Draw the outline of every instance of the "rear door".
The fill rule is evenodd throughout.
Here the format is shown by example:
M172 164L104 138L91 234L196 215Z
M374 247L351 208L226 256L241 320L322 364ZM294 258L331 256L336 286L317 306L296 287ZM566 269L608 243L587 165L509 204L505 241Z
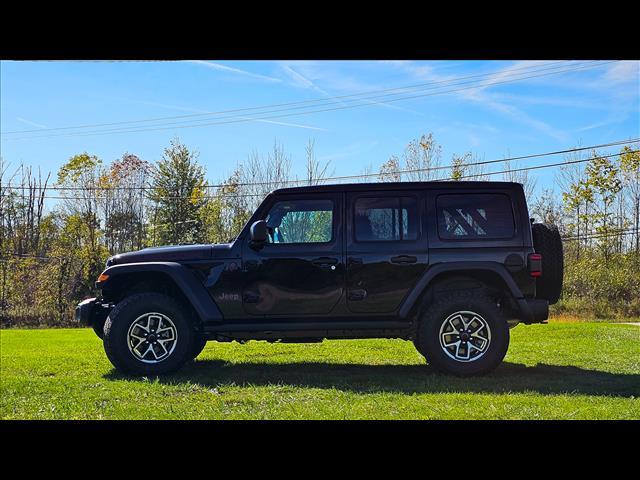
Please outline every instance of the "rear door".
M422 216L424 199L421 193L402 191L386 191L382 192L351 193L347 195L346 209L347 229L346 262L347 274L347 304L350 311L355 313L388 314L395 312L399 307L402 301L424 272L428 263L428 251L425 236L422 231Z

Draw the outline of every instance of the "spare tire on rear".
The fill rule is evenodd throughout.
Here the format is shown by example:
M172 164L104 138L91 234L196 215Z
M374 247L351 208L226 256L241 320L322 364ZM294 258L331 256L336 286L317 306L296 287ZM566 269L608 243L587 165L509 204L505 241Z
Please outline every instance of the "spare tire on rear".
M555 304L559 299L561 294L563 282L563 248L562 241L557 226L548 224L534 223L532 227L533 242L535 251L542 255L542 276L537 278L536 287L536 297L542 299L548 300L550 304Z

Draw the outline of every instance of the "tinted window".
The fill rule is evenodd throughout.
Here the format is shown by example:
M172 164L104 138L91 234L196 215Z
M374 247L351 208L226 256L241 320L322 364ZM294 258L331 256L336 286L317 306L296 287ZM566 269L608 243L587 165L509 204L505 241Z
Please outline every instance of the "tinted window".
M295 243L322 243L331 241L333 225L333 202L329 200L294 200L277 202L271 209L266 218L270 239L270 243L288 244Z
M444 239L486 239L509 238L514 235L514 218L509 196L501 194L454 194L450 195L441 195L437 197L438 232L440 237Z
M418 231L417 224L418 219L416 199L409 197L383 197L381 198L360 198L355 201L354 223L355 237L356 241L385 241L416 240Z

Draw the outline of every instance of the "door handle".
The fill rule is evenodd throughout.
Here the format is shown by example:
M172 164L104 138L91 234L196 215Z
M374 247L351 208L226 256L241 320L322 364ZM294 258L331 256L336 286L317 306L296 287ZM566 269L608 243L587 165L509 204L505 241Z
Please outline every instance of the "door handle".
M348 299L352 301L360 301L365 299L367 295L367 291L364 289L355 289L350 291L348 295Z
M391 258L391 262L394 263L399 264L403 264L416 263L417 261L417 257L413 256L405 255L401 255L399 256L395 256Z
M325 257L322 257L312 260L311 264L321 267L327 267L336 265L338 263L338 259L337 258Z

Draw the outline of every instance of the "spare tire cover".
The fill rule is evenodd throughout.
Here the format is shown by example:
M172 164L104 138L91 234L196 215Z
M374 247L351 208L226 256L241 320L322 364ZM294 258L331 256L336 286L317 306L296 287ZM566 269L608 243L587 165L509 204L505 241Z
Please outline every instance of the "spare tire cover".
M548 300L550 304L555 304L560 297L562 291L563 279L563 248L562 241L557 226L549 224L535 223L532 227L533 242L535 251L542 255L542 276L537 278L536 285L536 297Z

